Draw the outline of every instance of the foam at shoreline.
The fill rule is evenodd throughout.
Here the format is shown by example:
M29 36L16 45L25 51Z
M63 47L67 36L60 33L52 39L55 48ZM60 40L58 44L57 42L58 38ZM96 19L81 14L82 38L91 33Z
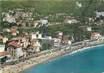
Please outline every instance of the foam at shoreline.
M81 48L77 50L73 51L69 53L60 54L50 58L49 59L44 61L40 63L38 64L40 64L45 63L51 62L60 58L61 57L62 57L70 55L70 56L80 52L82 52L86 50L91 49L92 48L93 50L95 46L96 47L104 46L104 44L99 44L101 45L97 45L88 47ZM30 66L31 67L37 65L39 65L37 64ZM27 68L23 70L29 69Z
M104 46L104 44L100 44L102 45L99 45L87 47L82 48L74 51L69 54L70 55L72 55L76 53L84 51L91 48L94 49L92 48L97 47Z
M30 66L29 66L22 71L23 72L25 70L30 68L39 64L51 62L60 58L61 57L68 56L66 55L71 55L75 54L79 52L83 52L84 51L92 48L92 50L95 46L96 47L104 46L104 44L99 44L101 45L97 45L88 47L84 47L73 51L69 53L69 52L61 54L63 53L60 54L59 52L57 55L54 55L40 62L41 63L34 64Z
M76 52L75 55L70 56L70 54L67 54L68 56L65 55L63 56L55 58L54 60L52 59L52 62L47 63L47 62L40 64L36 66L33 66L32 68L30 68L27 70L24 71L24 73L29 73L30 71L31 73L36 72L36 73L42 73L42 71L37 71L42 69L43 70L43 73L50 73L50 72L53 72L54 69L54 67L56 68L59 67L58 70L61 69L62 70L63 66L65 69L63 69L63 70L65 70L67 73L70 73L71 72L71 68L73 69L73 73L74 73L74 67L76 66L76 64L78 64L79 65L80 64L80 65L84 63L86 63L84 66L87 66L87 65L92 65L92 69L94 67L95 68L95 65L92 65L95 59L96 59L96 54L99 55L99 57L97 56L98 57L98 60L100 58L100 53L102 53L99 50L104 49L102 47L104 47L104 45L103 46L102 45L97 45L98 46L88 47L85 50L87 51L81 50L81 52L79 51L79 53ZM102 61L103 64L102 58L104 58L102 57L100 60L101 60L100 62L99 62L100 64L99 65L101 65L101 63L100 62ZM67 70L66 70L67 68L70 68L69 70L70 72L67 72ZM89 55L91 59L89 59L89 57L87 55L89 54ZM50 69L52 67L52 70L48 70L48 68ZM55 72L57 72L58 73L57 68ZM99 72L100 73L104 72L104 71ZM94 55L95 57L91 56ZM70 65L69 67L66 66ZM75 62L78 62L78 63L75 63ZM61 72L64 73L64 71ZM89 49L88 51L87 49ZM60 65L62 63L62 65ZM56 64L56 66L54 66ZM61 68L60 66L62 66ZM82 66L81 67L83 69ZM92 72L93 70L91 70ZM77 72L75 71L75 73ZM94 71L93 73L95 73ZM104 52L104 51L101 51ZM88 60L87 60L88 57ZM85 62L82 62L85 61ZM91 60L91 63L90 63ZM71 67L72 64L72 67ZM78 68L77 68L78 71ZM80 69L80 70L83 71ZM76 53L78 53L76 54ZM92 61L93 60L93 62ZM86 62L86 61L88 61ZM64 62L66 62L64 63ZM88 62L88 64L87 63ZM98 63L96 62L96 63ZM104 67L103 68L104 69ZM35 70L37 70L35 71ZM95 47L95 48L94 47ZM94 48L94 49L93 48ZM97 50L98 50L98 51ZM96 52L97 52L97 53ZM103 55L104 55L104 54ZM80 60L79 60L80 59ZM92 64L91 63L92 63ZM98 64L97 64L98 65ZM103 65L104 65L104 64ZM65 67L64 66L65 66ZM84 68L85 69L85 68ZM90 68L91 69L91 68ZM97 70L97 69L96 70ZM59 72L60 73L60 72ZM80 73L80 72L79 73ZM83 72L84 73L84 72ZM89 72L88 73L89 73ZM98 72L97 73L98 73Z
M33 62L32 64L28 64L23 66L23 70L22 71L23 71L33 66L35 66L41 63L44 63L44 62L50 62L50 61L53 61L59 58L67 55L72 55L78 53L78 52L82 52L83 51L91 48L93 49L94 47L104 46L104 44L100 44L100 45L94 45L94 46L90 46L90 47L83 47L83 48L75 49L70 52L70 49L69 49L69 52L66 52L63 50L61 51L52 52L52 54L47 54L47 55L44 55L42 56L43 57L43 59L41 59L41 55L40 58L35 58L36 59L40 61L38 63L37 62ZM31 59L30 60L34 60L34 58ZM17 64L17 65L20 65L20 64ZM28 60L28 61L30 61ZM40 59L40 60L39 59Z

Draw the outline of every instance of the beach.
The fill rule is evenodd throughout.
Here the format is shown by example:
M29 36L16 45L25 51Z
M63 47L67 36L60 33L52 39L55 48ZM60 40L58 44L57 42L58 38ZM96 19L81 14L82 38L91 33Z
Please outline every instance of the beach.
M57 58L56 57L67 55L71 55L78 52L88 49L90 49L90 48L103 45L104 41L95 41L94 42L90 42L90 43L86 45L88 46L78 45L74 45L70 47L72 48L69 48L69 46L63 49L56 49L46 50L39 53L37 54L40 56L29 58L31 59L26 60L23 62L17 63L19 64L12 65L8 65L4 66L3 70L2 68L3 72L1 73L22 73L22 71L31 67L37 65L41 63L48 62L53 60Z
M96 72L98 70L104 70L104 63L103 65L104 59L103 60L104 54L104 24L104 0L74 0L55 0L51 1L45 0L20 0L0 0L1 8L0 14L1 12L0 31L0 73L65 73L63 72L69 73L104 73L104 71ZM91 51L91 52L87 52L87 51ZM90 72L91 70L94 72ZM98 49L101 48L102 50ZM74 56L77 55L79 56ZM47 65L46 67L44 66ZM88 71L89 68L89 72Z

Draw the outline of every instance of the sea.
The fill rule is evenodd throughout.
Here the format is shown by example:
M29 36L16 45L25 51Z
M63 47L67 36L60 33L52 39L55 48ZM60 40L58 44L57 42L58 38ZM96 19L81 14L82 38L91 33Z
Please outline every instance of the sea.
M42 63L32 67L23 71L23 73L104 73L104 45L102 46L93 47L82 51L80 51L75 53L70 55L71 54L63 56L62 56L55 59L51 61Z

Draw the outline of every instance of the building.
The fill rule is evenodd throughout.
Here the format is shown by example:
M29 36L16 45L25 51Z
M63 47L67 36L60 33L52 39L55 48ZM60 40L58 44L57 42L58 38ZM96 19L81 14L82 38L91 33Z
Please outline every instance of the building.
M100 18L98 17L103 16L104 18L104 12L98 12L97 10L96 15L96 17Z
M57 47L59 47L61 43L61 39L57 38L53 38L54 42L54 46Z
M32 33L31 36L32 39L39 39L43 38L41 33L37 32L36 33Z
M40 42L36 39L34 39L31 41L30 48L31 50L35 52L40 52L41 46Z
M62 44L65 45L71 45L72 41L71 43L71 40L69 40L69 36L68 35L64 35L62 39Z
M0 63L5 62L6 61L5 57L9 54L5 51L5 45L0 45Z
M56 35L58 36L56 37L62 40L63 34L63 32L59 31L58 31Z
M2 42L3 38L2 34L1 36L0 34L0 42Z
M77 1L76 2L76 6L80 8L82 7L82 3L81 3Z
M11 35L16 36L17 36L18 33L19 35L19 30L18 32L17 27L13 26L14 27L11 27L10 31Z
M103 36L101 34L97 32L93 32L92 34L91 32L91 40L97 40L101 38Z
M84 31L92 32L90 31L92 31L92 27L90 26L80 26L79 28Z
M70 16L66 16L65 20L64 21L64 22L69 24L78 23L79 21L75 19L75 18Z
M43 27L43 25L47 26L48 22L48 20L47 19L44 19L40 20L40 21L42 25Z
M8 38L7 37L3 37L2 42L3 40L4 45L8 40Z
M103 35L100 39L99 37L99 41L104 41L104 37Z
M17 48L16 49L16 57L18 58L23 56L24 55L23 51L21 47Z
M46 17L45 19L40 20L40 22L42 26L41 33L42 31L43 37L49 36L48 35L48 27L47 29L48 25L48 21Z
M11 58L15 58L13 59L18 58L22 56L23 56L23 52L20 41L17 39L13 40L10 40L6 42L5 47L6 45L5 50L7 51L11 57Z
M5 45L0 45L0 52L4 52L5 50Z
M3 21L6 21L10 23L16 23L16 22L15 18L7 13L6 15L7 16L3 18Z

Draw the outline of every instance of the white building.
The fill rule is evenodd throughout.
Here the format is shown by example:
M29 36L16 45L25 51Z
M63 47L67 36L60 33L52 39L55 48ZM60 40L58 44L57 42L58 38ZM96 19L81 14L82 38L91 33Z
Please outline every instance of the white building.
M86 27L87 31L92 31L92 27L87 27L87 29Z
M91 40L97 40L101 38L102 36L100 33L96 32L92 33L91 34Z
M4 52L5 50L5 45L0 45L0 52Z
M42 25L42 26L48 24L48 20L44 19L40 21Z
M7 37L3 37L3 43L5 43L9 40L8 39Z
M5 45L0 45L0 62L1 60L1 59L8 55L8 54L5 50Z
M62 39L54 38L53 37L54 43L54 45L55 47L60 46L61 40Z
M31 35L32 40L33 39L36 39L37 37L35 33Z
M96 12L96 17L98 17L103 16L104 18L104 12Z
M69 39L68 44L69 45L73 44L72 43Z
M40 50L41 45L39 41L36 41L36 45L35 43L36 47L36 52L39 52Z
M32 33L31 36L32 39L42 39L43 38L41 33L37 32L36 33Z
M81 30L91 32L92 31L92 27L90 26L79 26L79 27Z
M104 41L104 36L101 36L103 37L99 38L100 41Z
M82 3L81 3L77 1L76 4L79 8L82 7Z
M77 23L79 22L75 19L71 19L73 18L69 19L65 19L64 22L70 24Z
M16 21L14 17L8 14L5 15L7 16L3 18L3 21L6 21L10 23L16 23Z
M23 52L21 47L17 48L16 49L16 57L18 58L22 56L23 56Z

